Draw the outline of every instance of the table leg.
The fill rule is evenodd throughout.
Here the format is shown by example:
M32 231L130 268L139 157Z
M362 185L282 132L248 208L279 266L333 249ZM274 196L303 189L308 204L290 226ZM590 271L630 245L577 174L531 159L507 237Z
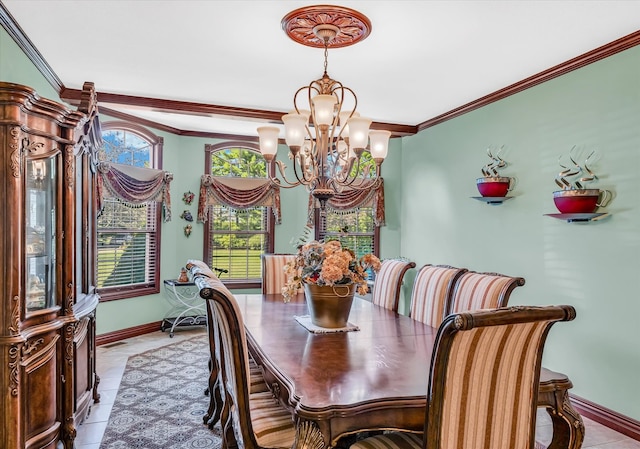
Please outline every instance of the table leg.
M582 418L574 408L570 402L567 390L559 390L554 393L555 401L555 406L546 408L551 418L553 426L553 437L548 449L580 449L583 443L585 430Z

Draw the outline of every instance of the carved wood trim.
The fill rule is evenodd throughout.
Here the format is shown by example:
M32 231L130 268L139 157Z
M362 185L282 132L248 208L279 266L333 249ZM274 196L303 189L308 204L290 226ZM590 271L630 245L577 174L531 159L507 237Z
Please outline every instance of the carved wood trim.
M312 421L300 421L296 427L296 435L292 449L322 449L329 446L324 443L323 435L318 426Z
M76 328L74 334L74 344L81 344L86 338L88 330L89 322L91 318L86 318L76 323Z
M571 402L576 410L583 416L599 423L640 442L640 422L617 412L607 408L575 395L570 395Z
M23 345L22 350L23 357L25 357L29 356L32 352L37 351L39 345L40 345L44 342L44 338L39 338L37 339L31 340L27 340L27 342Z
M12 175L16 178L20 178L21 170L21 153L19 144L20 140L20 127L12 127L10 130L11 139L9 144L9 148L13 150L10 156L10 167L12 171Z
M75 145L67 145L65 149L65 156L64 154L65 162L66 184L69 189L73 190L75 183Z
M64 308L65 312L65 315L73 315L74 311L74 285L71 281L67 285L67 294L65 300Z
M68 365L72 366L74 359L74 338L76 327L77 322L73 322L75 323L70 324L65 327L64 336L65 353L64 356L66 361Z
M18 356L20 352L20 345L16 344L12 344L9 348L9 360L8 364L10 376L9 388L12 396L17 396L18 394L19 381L18 368Z
M13 302L11 308L11 323L9 327L9 332L11 336L15 336L19 334L20 328L20 297L16 294L12 299Z
M59 340L60 336L56 334L49 343L45 345L42 349L33 354L23 358L20 364L26 368L27 373L30 373L36 370L42 366L51 359L55 357L56 351L57 341Z

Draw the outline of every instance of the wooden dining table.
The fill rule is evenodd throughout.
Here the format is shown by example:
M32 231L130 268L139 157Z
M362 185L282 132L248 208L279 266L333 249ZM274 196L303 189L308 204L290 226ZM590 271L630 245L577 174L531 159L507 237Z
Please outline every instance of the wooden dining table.
M348 321L359 329L346 332L312 333L300 324L294 317L308 315L304 295L299 295L286 304L280 294L235 294L243 315L249 349L253 357L263 370L265 379L274 395L294 414L299 429L320 434L326 448L335 446L340 438L363 431L396 430L422 432L424 428L429 370L437 329L359 298L355 297ZM585 430L580 415L572 408L567 391L573 386L567 376L542 369L538 405L547 409L553 424L553 438L548 448L553 449L567 448L580 449Z

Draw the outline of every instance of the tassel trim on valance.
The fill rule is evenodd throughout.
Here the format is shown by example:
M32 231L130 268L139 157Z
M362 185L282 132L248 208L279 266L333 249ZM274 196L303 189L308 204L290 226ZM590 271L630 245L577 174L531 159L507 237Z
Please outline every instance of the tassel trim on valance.
M356 211L362 207L372 207L374 214L374 222L376 226L385 226L384 180L380 177L380 184L374 189L365 189L359 190L346 188L343 192L337 193L331 198L327 200L325 205L326 209L333 212L346 214ZM308 205L308 213L307 226L313 226L313 209L317 206L317 202L312 195L310 195Z
M98 164L97 179L97 197L99 214L103 211L105 198L113 198L127 207L139 208L151 202L162 202L164 221L171 221L171 208L170 183L173 179L173 174L166 171L112 163L103 161Z

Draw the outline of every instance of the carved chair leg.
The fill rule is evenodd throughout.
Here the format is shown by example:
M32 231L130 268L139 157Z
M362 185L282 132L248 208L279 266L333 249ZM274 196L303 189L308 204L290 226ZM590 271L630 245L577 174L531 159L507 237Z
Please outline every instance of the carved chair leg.
M574 408L570 402L567 390L560 390L555 392L555 399L556 407L546 407L547 411L551 418L553 427L553 438L547 449L580 449L583 443L585 430L582 418Z

